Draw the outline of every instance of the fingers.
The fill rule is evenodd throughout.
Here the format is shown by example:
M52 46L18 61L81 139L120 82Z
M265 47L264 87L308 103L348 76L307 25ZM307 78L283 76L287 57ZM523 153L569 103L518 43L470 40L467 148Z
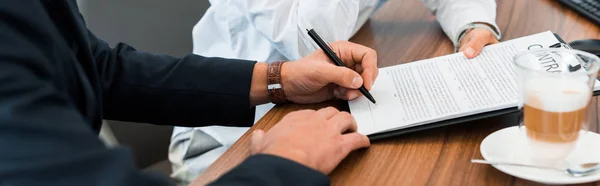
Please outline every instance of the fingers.
M467 42L466 47L463 52L466 57L470 59L474 58L475 57L480 53L482 49L488 42L488 40L483 38L474 38Z
M356 65L355 64L354 69L357 73L361 74L362 77L363 70L364 71L362 66L360 65Z
M352 151L362 148L368 147L370 146L370 142L367 136L360 134L356 132L352 132L354 133L350 133L342 135L342 144L344 151L344 157Z
M357 124L352 116L347 112L339 112L329 120L329 122L335 125L340 133L344 133L348 131L353 132L357 130Z
M357 98L361 95L360 91L357 90L353 90L342 87L336 87L333 91L334 96L337 98L345 100L352 100Z
M461 41L461 46L459 52L463 52L466 57L470 59L474 58L475 57L480 54L484 46L490 44L494 44L499 42L490 31L483 29L474 29L470 31L469 31L465 37L462 39L465 41Z
M331 44L339 52L338 54L344 63L348 66L355 66L355 70L361 73L361 77L363 78L364 86L368 89L370 89L374 82L378 74L377 61L377 55L376 51L368 47L358 44L346 41L339 41Z
M358 44L352 43L355 47L351 47L352 53L352 58L357 67L359 65L362 69L361 75L363 79L364 86L369 90L372 86L378 74L377 61L377 55L376 51L372 49Z
M264 131L258 129L254 131L253 130L250 141L250 150L251 154L255 154L260 152L262 149L262 143L264 136Z
M318 68L320 79L327 81L326 83L333 83L343 87L354 89L358 89L363 83L363 78L356 72L346 67L342 67L327 63L324 63Z
M331 119L333 117L338 113L340 112L339 110L333 107L327 107L325 108L319 109L316 113L320 116L327 120Z
M367 90L371 90L371 89L378 74L378 69L376 68L370 68L368 69L364 69L362 73L361 72L361 76L363 79L363 84Z
M364 135L360 134L356 132L358 128L357 124L353 117L347 112L340 112L332 117L329 121L336 126L338 131L342 133L347 133L342 135L342 146L344 150L344 156L350 152L357 149L366 147L370 146L370 142L368 138Z
M334 87L333 93L335 97L340 99L347 100L348 100L347 96L346 96L348 89L347 89L343 87L336 87L335 89Z

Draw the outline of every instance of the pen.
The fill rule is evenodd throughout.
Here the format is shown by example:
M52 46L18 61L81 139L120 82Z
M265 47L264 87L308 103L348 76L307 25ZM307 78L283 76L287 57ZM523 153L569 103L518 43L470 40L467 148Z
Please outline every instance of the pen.
M346 65L339 59L337 55L329 46L326 42L322 40L320 36L313 30L315 29L307 29L308 33L308 34L317 44L333 62L338 66L346 67ZM368 98L372 103L376 103L375 99L372 96L363 85L358 89L366 98Z

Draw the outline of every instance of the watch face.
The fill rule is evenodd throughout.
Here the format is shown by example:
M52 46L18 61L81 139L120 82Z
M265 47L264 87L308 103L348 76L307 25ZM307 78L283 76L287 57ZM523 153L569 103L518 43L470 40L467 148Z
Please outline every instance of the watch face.
M270 84L267 86L268 90L279 89L283 88L282 87L281 84Z

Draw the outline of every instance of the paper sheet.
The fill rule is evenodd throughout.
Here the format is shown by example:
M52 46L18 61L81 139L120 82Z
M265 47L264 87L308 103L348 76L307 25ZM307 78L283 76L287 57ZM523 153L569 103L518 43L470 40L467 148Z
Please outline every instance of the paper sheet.
M513 64L513 57L520 52L539 46L546 48L560 42L550 31L516 39L485 47L480 55L474 59L468 59L461 53L454 54L380 69L379 75L372 89L371 93L377 101L376 105L371 103L364 96L349 102L351 112L358 124L358 131L363 134L371 134L414 126L464 116L517 106L518 91ZM595 90L599 87L600 83L596 83Z

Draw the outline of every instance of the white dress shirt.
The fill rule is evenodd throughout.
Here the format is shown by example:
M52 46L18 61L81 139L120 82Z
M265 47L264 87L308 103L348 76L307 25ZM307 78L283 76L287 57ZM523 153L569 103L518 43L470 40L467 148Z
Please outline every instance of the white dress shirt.
M347 40L357 32L370 16L384 1L380 0L210 0L211 6L193 29L193 53L205 56L246 59L267 62L286 60L295 60L307 55L318 48L306 33L306 29L313 28L327 41ZM447 36L456 44L460 33L469 23L482 22L492 25L494 30L499 31L495 22L496 12L496 4L494 0L421 0L436 16ZM173 133L173 140L170 150L170 159L174 164L176 175L179 169L186 171L202 172L216 157L207 158L208 164L203 163L202 167L193 167L192 163L180 159L188 147L184 142L173 145L178 140L189 140L189 132L195 128L176 127ZM219 133L212 127L201 127L195 129L211 135L226 147L236 141L247 129L233 129L229 132L218 127ZM257 107L256 120L260 119L273 105L267 104ZM177 139L177 134L188 133L187 137L183 139Z

